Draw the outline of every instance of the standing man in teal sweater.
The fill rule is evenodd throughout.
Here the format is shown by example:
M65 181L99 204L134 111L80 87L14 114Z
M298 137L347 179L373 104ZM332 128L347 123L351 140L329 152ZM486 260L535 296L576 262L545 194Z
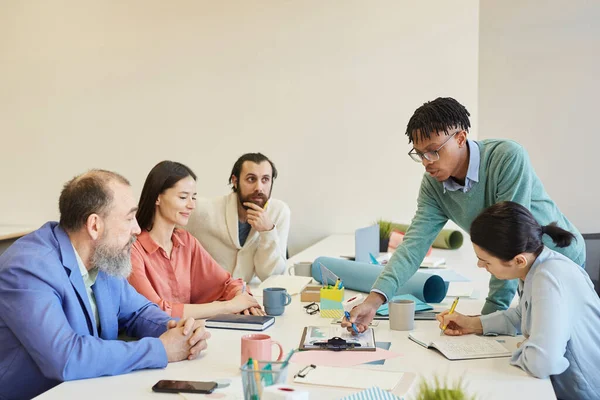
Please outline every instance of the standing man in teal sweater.
M468 109L452 98L438 98L419 107L409 121L406 133L414 148L407 154L414 160L423 164L426 171L421 184L416 213L402 243L396 250L384 270L378 278L365 302L354 309L351 313L350 321L355 322L361 331L365 330L379 306L386 302L395 295L397 290L417 271L430 246L448 220L452 221L468 232L472 221L486 208L500 201L514 201L528 208L541 226L556 222L558 226L574 234L576 239L567 248L559 248L547 237L543 238L545 245L569 258L582 267L585 262L585 244L581 235L550 198L536 174L523 147L511 140L491 140L474 141L467 138L470 122ZM516 280L500 280L491 275L488 296L481 314L487 314L508 308L515 294L518 284ZM344 321L344 326L350 326L349 321Z

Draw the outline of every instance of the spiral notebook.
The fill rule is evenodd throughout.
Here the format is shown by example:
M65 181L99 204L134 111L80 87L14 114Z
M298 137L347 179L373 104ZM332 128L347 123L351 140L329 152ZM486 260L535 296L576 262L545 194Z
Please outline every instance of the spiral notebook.
M473 334L461 336L441 336L437 331L414 331L409 334L409 338L420 345L427 348L435 348L443 355L450 360L478 359L485 358L510 357L513 353L495 340L478 336Z

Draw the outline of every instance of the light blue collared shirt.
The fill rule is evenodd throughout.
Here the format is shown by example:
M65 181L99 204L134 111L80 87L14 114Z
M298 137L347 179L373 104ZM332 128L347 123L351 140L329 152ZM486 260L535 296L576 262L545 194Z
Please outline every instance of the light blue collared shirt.
M532 265L524 281L519 280L519 286L522 292L518 306L504 311L500 311L480 317L484 334L492 333L513 335L521 332L526 339L512 355L511 363L537 377L544 378L550 376L557 397L567 399L597 399L600 392L600 375L597 371L600 359L600 300L587 273L570 259L544 246L544 249Z
M94 268L89 271L87 269L74 246L73 248L78 266L83 279L91 309L95 319L96 326L99 331L100 327L100 322L98 310L95 295L93 291L92 287L96 281L98 273L98 269Z
M467 139L467 144L469 148L470 152L469 159L469 164L465 180L465 184L461 185L451 178L448 179L443 182L444 192L447 190L452 191L462 190L465 193L469 191L475 182L478 182L479 178L480 157L480 153L478 144L474 140Z

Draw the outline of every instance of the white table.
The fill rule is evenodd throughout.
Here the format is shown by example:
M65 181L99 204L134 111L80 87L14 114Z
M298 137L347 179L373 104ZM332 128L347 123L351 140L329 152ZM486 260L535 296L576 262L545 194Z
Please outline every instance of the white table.
M367 368L412 372L419 376L407 398L411 399L422 377L432 382L434 375L452 382L462 378L470 394L476 394L478 399L556 399L550 381L531 377L519 368L510 366L508 358L459 361L450 361L435 351L424 348L407 339L407 332L390 331L388 321L381 321L376 328L376 341L392 341L391 351L403 354L399 357L387 360L384 365ZM152 393L151 388L159 379L193 380L206 381L220 379L231 379L231 386L226 389L214 391L223 396L213 398L243 399L240 371L240 337L249 332L221 330L212 330L213 337L209 340L209 349L197 360L169 364L165 370L146 370L118 376L66 382L41 395L40 399L65 399L83 395L87 399L158 399L177 398L173 395ZM473 285L481 291L480 299L460 299L459 310L466 313L479 313L487 291L488 273L476 267L475 257L470 246L467 242L462 249L453 251L434 250L434 255L445 257L449 266L473 280ZM299 296L293 296L293 303L286 308L285 314L276 318L276 323L265 332L281 343L286 352L298 346L303 327L310 325L329 325L330 320L306 314L299 301ZM336 256L353 253L354 235L333 235L291 258L288 265L301 261L310 261L319 256ZM293 385L299 389L311 391L311 399L337 399L356 391L303 385ZM438 330L437 323L433 321L415 321L415 328ZM289 382L302 365L290 364ZM210 398L210 396L183 394L181 398ZM515 345L519 338L509 338L507 345ZM447 298L440 308L447 308L452 300ZM347 297L352 294L348 290Z

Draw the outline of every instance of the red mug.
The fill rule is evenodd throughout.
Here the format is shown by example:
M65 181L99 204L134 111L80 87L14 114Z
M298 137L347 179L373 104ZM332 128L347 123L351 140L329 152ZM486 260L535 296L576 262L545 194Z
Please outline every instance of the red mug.
M279 349L279 355L275 361L281 361L283 354L283 349L280 343L271 339L270 335L262 334L248 334L241 337L241 364L246 364L249 358L255 360L268 361L272 361L272 346L276 344Z

